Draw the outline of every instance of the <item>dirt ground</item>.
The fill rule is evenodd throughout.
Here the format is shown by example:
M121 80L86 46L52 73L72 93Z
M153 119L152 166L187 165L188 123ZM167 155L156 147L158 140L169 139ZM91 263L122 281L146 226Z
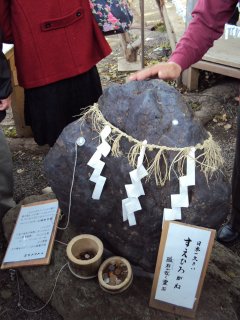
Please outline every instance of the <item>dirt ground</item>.
M47 152L47 148L41 148L35 145L32 139L28 139L10 138L8 140L13 155L14 171L14 180L15 184L14 191L14 198L17 203L29 195L37 194L41 194L43 188L48 185L47 179L43 170L43 160ZM62 319L51 306L48 306L41 311L36 313L29 313L24 311L18 306L19 300L19 289L20 287L20 297L22 305L30 309L39 309L43 304L31 291L19 275L19 286L18 289L16 273L10 270L6 271L0 271L0 320L26 320L24 319L38 320L42 319L47 320L55 320ZM214 120L209 122L206 127L212 134L215 140L219 143L222 148L225 161L225 167L228 178L231 179L231 173L234 155L236 130L236 114L238 102L233 99L224 103L218 115ZM124 83L128 73L117 72L117 58L121 53L121 49L116 46L112 55L99 64L98 68L100 73L102 82L104 87L108 86L116 82ZM166 34L158 34L154 36L154 40L149 40L145 55L148 57L145 62L147 64L162 56L162 51L158 43L166 44ZM222 80L222 77L211 74L202 73L200 81L200 89L208 88ZM6 248L6 244L1 229L0 238L0 260L2 260ZM240 256L240 240L229 246L229 250L233 250L236 255ZM182 89L183 94L187 95L191 102L191 96L195 98L199 95L201 95L201 91L193 93L187 93ZM166 55L161 57L165 59Z

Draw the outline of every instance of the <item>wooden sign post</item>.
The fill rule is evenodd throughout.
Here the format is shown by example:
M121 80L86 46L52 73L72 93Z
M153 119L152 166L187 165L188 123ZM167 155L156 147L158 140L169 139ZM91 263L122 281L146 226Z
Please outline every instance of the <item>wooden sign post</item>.
M20 88L17 77L17 73L15 64L14 51L13 45L5 44L3 44L3 51L10 66L12 77L12 85L13 89L12 96L12 102L11 104L14 122L16 129L16 130L18 137L33 137L31 127L26 125L25 123L24 114L24 90L21 86Z
M176 314L194 318L196 311L208 264L215 236L215 230L195 226L173 221L164 222L156 266L151 294L150 303L151 307L159 309Z

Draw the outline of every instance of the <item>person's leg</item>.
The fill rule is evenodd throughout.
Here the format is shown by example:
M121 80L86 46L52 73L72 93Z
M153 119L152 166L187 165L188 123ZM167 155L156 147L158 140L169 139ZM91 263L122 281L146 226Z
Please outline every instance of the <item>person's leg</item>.
M229 222L221 228L219 230L217 235L217 239L222 242L229 242L234 240L239 236L240 232L240 176L240 112L238 112L237 127L237 137L235 154L235 158L233 170L232 175L232 209L231 218Z
M1 220L6 212L15 205L14 201L13 200L13 180L12 161L11 154L4 135L0 127L0 220Z

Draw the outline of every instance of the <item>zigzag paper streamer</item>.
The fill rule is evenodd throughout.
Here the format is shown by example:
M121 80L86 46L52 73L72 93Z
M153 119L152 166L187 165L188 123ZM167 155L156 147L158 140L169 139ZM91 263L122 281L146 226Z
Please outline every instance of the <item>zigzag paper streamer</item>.
M180 193L171 195L171 207L173 208L164 208L163 217L163 221L166 220L181 220L181 207L189 207L189 205L188 186L192 186L195 185L195 148L192 148L187 158L186 171L186 175L179 178L179 185Z
M110 152L111 151L111 147L106 140L106 139L109 135L111 132L111 128L107 124L101 132L100 135L102 142L97 148L96 152L93 155L87 164L91 167L95 169L94 170L89 180L95 183L95 187L92 195L92 199L96 200L100 199L103 188L106 181L106 177L102 176L101 175L103 169L105 165L105 163L104 162L100 160L102 156L106 157Z
M143 165L143 161L146 148L147 140L143 140L143 145L141 149L140 154L137 161L137 169L134 170L129 173L131 180L132 183L130 184L125 185L126 192L128 197L122 200L122 205L123 221L129 220L128 221L130 226L136 225L135 212L141 210L142 208L138 198L142 195L146 195L145 194L141 181L144 177L148 175L147 171Z

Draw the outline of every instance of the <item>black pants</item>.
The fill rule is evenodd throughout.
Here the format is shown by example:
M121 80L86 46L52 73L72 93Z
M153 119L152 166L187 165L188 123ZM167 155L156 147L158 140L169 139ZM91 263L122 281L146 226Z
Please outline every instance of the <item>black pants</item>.
M237 138L236 145L235 158L232 176L232 214L231 221L235 229L240 232L240 110L238 110L237 129Z

